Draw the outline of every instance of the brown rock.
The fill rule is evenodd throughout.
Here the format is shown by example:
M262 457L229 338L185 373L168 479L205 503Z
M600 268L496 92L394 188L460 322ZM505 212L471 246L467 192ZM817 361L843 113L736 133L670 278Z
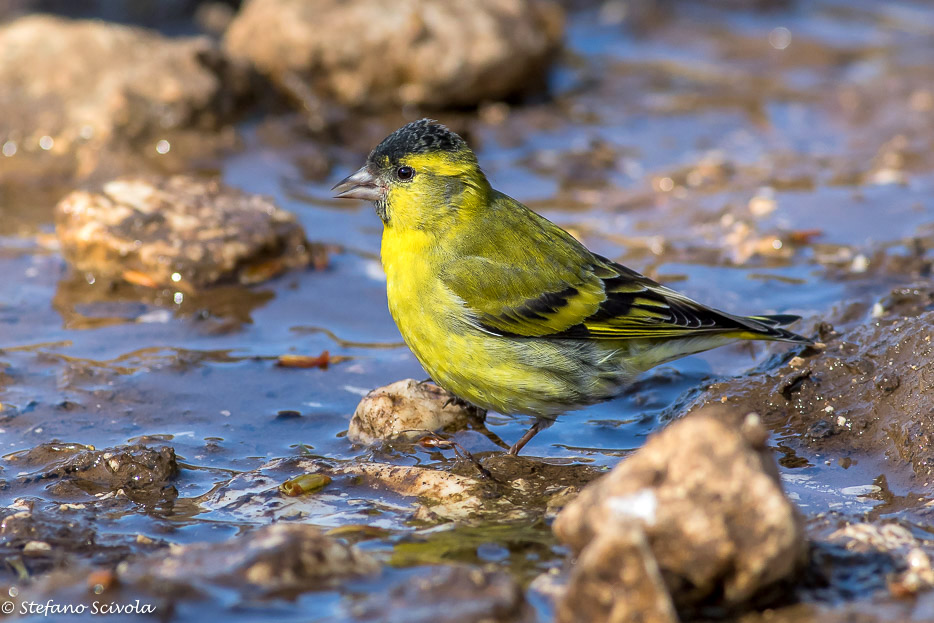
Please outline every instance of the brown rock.
M139 502L154 502L166 496L174 497L176 493L170 483L178 474L179 469L174 449L168 446L153 448L138 444L97 450L90 446L82 446L78 444L62 444L53 442L44 444L23 452L8 456L7 460L21 468L41 465L41 468L24 477L26 481L59 481L56 490L75 488L91 494L98 494L118 491Z
M404 3L389 3L378 0L343 2L339 0L252 0L245 4L225 35L225 48L235 57L247 59L286 90L294 93L296 81L349 105L371 108L403 103L436 107L468 105L513 94L539 83L562 38L563 12L553 0L475 0L471 2L437 2L430 0L415 0Z
M574 498L583 486L600 475L600 468L578 464L549 464L523 457L512 457L498 451L482 461L485 474L470 460L457 461L450 471L419 466L397 465L366 459L335 463L311 459L277 459L255 470L240 473L199 503L218 517L241 523L267 522L273 520L326 516L336 523L368 521L366 511L373 496L395 501L382 511L380 523L415 520L431 523L458 521L522 522L526 525L550 518ZM324 474L333 480L331 485L313 494L294 497L283 495L279 489L285 475Z
M71 457L61 464L46 472L44 478L61 477L71 481L81 488L93 493L108 491L131 490L138 492L151 491L155 493L168 486L170 481L178 475L179 470L174 449L168 446L152 448L141 445L131 445L108 449L81 452Z
M582 557L579 565L591 560L597 567L574 572L579 578L606 577L605 562L586 551L595 543L611 552L620 547L631 551L633 524L642 529L677 609L683 613L708 604L728 608L744 605L795 573L805 560L806 549L801 518L782 490L775 462L766 444L767 434L754 414L743 419L721 409L713 408L672 424L606 476L589 486L558 517L554 526L557 536ZM618 616L615 604L609 611Z
M56 569L81 569L84 563L92 562L97 565L114 566L131 555L155 550L165 545L152 539L141 543L133 532L121 534L103 534L102 525L116 516L139 513L141 508L116 497L86 503L62 503L46 502L37 498L21 498L0 511L0 550L9 562L0 574L5 585L19 584L21 577L18 572L23 567L15 561L21 553L27 556L26 565L32 578L39 580L43 575ZM79 580L84 583L87 577L85 573Z
M148 287L169 287L188 292L223 283L255 283L274 276L289 268L305 266L312 261L323 263L326 257L321 249L308 243L303 230L293 215L278 208L268 199L225 187L216 181L206 181L184 176L165 178L125 178L107 183L99 193L76 191L65 197L56 207L56 232L66 258L77 270L108 279L123 280Z
M875 524L867 523L851 523L837 530L828 537L831 542L842 543L848 550L861 552L874 551L889 555L897 562L898 573L890 574L887 578L888 589L893 596L901 598L909 597L931 589L934 585L934 571L931 560L932 543L922 541L915 537L910 530L896 523Z
M0 146L7 157L0 175L23 173L19 161L44 164L55 156L75 158L74 166L86 173L101 156L99 148L117 143L138 148L143 144L155 157L158 142L178 130L193 130L212 133L231 119L240 99L249 91L248 71L227 61L215 44L206 37L169 39L148 30L88 20L70 20L33 14L0 26L0 99Z
M272 595L319 589L338 579L375 573L380 567L372 557L321 533L316 527L303 524L275 523L221 543L198 543L173 547L169 552L139 559L118 570L120 583L156 586L163 592L188 592L203 585L233 586L259 595Z
M435 432L443 429L454 430L465 428L471 418L482 417L482 411L458 401L449 392L431 383L420 383L412 379L405 379L371 391L359 403L349 425L348 437L353 443L367 444L400 438L416 439L424 436L428 432Z
M600 533L583 551L572 571L565 596L558 605L558 620L569 623L579 621L605 621L615 623L677 623L678 618L657 564L641 527L634 523L630 523L618 531Z
M522 589L510 575L501 571L490 571L464 566L445 565L431 568L430 572L407 580L384 592L374 595L352 609L354 620L385 623L478 623L485 622L516 623L537 620L523 595Z
M430 503L428 507L420 505L418 509L418 518L430 521L440 519L448 520L469 518L478 515L486 505L483 497L484 483L476 479L424 467L397 465L373 462L358 464L345 466L334 471L341 474L359 476L376 488L383 488L408 497L415 497Z

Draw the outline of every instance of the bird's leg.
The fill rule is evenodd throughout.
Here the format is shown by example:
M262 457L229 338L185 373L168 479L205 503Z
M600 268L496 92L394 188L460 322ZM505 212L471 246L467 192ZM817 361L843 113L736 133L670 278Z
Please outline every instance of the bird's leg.
M493 432L489 430L483 420L478 419L473 428L484 436L497 446L508 451L511 447L497 435Z
M521 450L537 433L546 428L551 424L551 422L543 419L537 419L536 421L510 449L507 454L516 456Z

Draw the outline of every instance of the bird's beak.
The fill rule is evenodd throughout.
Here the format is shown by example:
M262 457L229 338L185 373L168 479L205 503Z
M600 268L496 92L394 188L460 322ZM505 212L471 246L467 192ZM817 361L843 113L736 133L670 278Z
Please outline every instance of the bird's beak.
M377 177L369 170L366 165L354 173L340 181L331 189L335 194L335 198L351 198L376 202L383 198L383 190L378 183Z

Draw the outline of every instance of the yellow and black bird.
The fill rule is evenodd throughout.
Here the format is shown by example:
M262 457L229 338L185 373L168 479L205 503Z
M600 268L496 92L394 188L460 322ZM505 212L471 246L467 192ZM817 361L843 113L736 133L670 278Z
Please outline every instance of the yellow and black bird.
M740 340L773 340L809 344L811 340L778 327L798 319L791 315L737 316L702 305L625 267L589 251L570 234L516 200L493 189L478 164L476 156L461 137L435 121L424 119L405 125L383 140L370 154L363 167L334 186L335 196L372 201L384 225L381 254L386 275L389 309L406 343L435 383L472 404L502 413L536 416L536 422L509 451L514 454L561 413L615 397L642 371L681 357Z

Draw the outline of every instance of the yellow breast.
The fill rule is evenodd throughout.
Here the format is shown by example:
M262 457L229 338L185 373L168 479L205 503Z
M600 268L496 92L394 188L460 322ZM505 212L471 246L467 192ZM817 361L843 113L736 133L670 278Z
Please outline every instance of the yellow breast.
M432 247L430 238L420 231L400 230L388 227L384 230L381 249L381 257L387 280L387 293L390 311L404 336L408 326L417 317L425 315L422 302L432 289L436 289L439 284L432 268L430 258Z
M473 381L478 381L491 367L485 336L468 325L462 302L439 279L438 249L431 237L418 230L395 230L388 226L384 231L381 253L387 280L387 297L390 311L407 345L431 377L437 382L465 398L479 400L472 390ZM464 379L465 372L471 381Z

